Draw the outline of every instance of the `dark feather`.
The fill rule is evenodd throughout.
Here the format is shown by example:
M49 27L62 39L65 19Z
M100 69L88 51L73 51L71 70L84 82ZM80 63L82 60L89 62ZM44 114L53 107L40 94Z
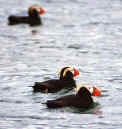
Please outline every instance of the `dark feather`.
M76 86L75 83L75 81L74 80L70 81L66 81L65 79L65 81L61 80L47 80L49 81L41 82L36 82L34 86L33 85L33 89L35 92L42 91L42 92L46 90L47 88L49 93L53 93L59 91L64 88L72 88Z
M8 18L8 24L10 25L21 24L25 23L31 25L31 26L35 25L39 25L42 24L41 18L40 17L38 13L34 8L33 10L29 11L28 12L28 16L20 16L10 15Z
M74 95L70 95L59 98L55 100L48 100L46 103L48 108L54 108L65 107L69 107L67 106L71 107L84 108L88 108L93 104L93 100L90 93L86 88L82 87L81 90L82 91L84 91L79 93L79 94Z

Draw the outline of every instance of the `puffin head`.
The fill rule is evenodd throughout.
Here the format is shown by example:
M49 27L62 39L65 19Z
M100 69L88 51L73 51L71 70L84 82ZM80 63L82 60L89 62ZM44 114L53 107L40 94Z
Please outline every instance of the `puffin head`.
M79 85L81 86L77 86L76 89L76 94L81 95L85 93L85 89L88 91L91 96L101 96L101 91L97 88L93 86L83 85Z
M77 69L70 67L64 67L60 69L58 73L60 80L67 79L71 79L76 76L79 75L79 71Z
M37 16L41 14L41 15L45 13L45 10L44 9L39 7L40 6L34 5L33 5L29 7L28 12L29 16Z

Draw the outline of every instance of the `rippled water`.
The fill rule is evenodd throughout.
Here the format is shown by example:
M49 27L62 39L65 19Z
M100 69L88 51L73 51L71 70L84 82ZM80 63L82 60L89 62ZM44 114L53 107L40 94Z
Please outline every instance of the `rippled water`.
M0 5L0 77L0 129L82 129L80 128L88 129L90 128L95 129L122 129L122 100L121 102L122 84L122 1L120 0L77 0L47 0L43 1L37 0L27 1L13 0L9 1L5 0L1 0ZM79 69L80 73L80 76L76 78L77 84L84 83L95 85L102 90L102 97L97 97L93 99L99 104L94 109L83 112L77 112L75 109L65 108L54 110L50 110L46 108L46 106L41 103L49 99L53 99L62 95L62 93L52 94L33 93L31 87L35 81L41 81L53 78L57 78L57 70L63 66L73 66ZM43 26L33 27L26 25L7 26L7 17L11 14L25 14L28 7L33 4L37 4L42 6L46 10L46 14L42 16ZM74 91L69 92L74 94Z

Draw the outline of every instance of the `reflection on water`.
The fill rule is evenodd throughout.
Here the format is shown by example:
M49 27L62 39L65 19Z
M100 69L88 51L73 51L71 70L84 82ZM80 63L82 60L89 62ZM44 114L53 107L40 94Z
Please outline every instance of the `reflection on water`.
M66 112L76 113L81 114L89 114L102 115L102 111L100 109L100 104L98 103L94 103L91 107L86 109L84 108L76 108L72 107L68 108L70 107L64 108L63 107L63 111ZM61 110L62 110L62 109L61 108Z

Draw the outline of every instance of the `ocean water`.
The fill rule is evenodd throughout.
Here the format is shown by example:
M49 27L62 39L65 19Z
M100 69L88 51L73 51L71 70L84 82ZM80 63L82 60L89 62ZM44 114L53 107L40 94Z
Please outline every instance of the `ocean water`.
M0 129L83 129L122 129L122 100L121 102L122 84L122 0L104 0L100 1L96 0L46 0L43 1L39 0L33 0L29 1L25 0L22 1L18 0L13 0L9 1L5 0L0 0L0 86ZM94 85L102 90L102 96L93 98L97 104L94 108L87 111L81 112L71 108L64 108L51 110L41 103L48 100L57 98L65 94L59 92L55 94L33 93L31 86L37 81L42 81L55 78L58 78L57 71L60 68L65 66L72 66L80 70L80 75L75 78L77 85L84 84ZM26 15L27 8L33 4L41 5L47 12L41 17L43 22L42 26L31 27L24 24L12 26L8 26L8 22L7 19L10 14L22 15ZM67 94L75 94L74 90Z

